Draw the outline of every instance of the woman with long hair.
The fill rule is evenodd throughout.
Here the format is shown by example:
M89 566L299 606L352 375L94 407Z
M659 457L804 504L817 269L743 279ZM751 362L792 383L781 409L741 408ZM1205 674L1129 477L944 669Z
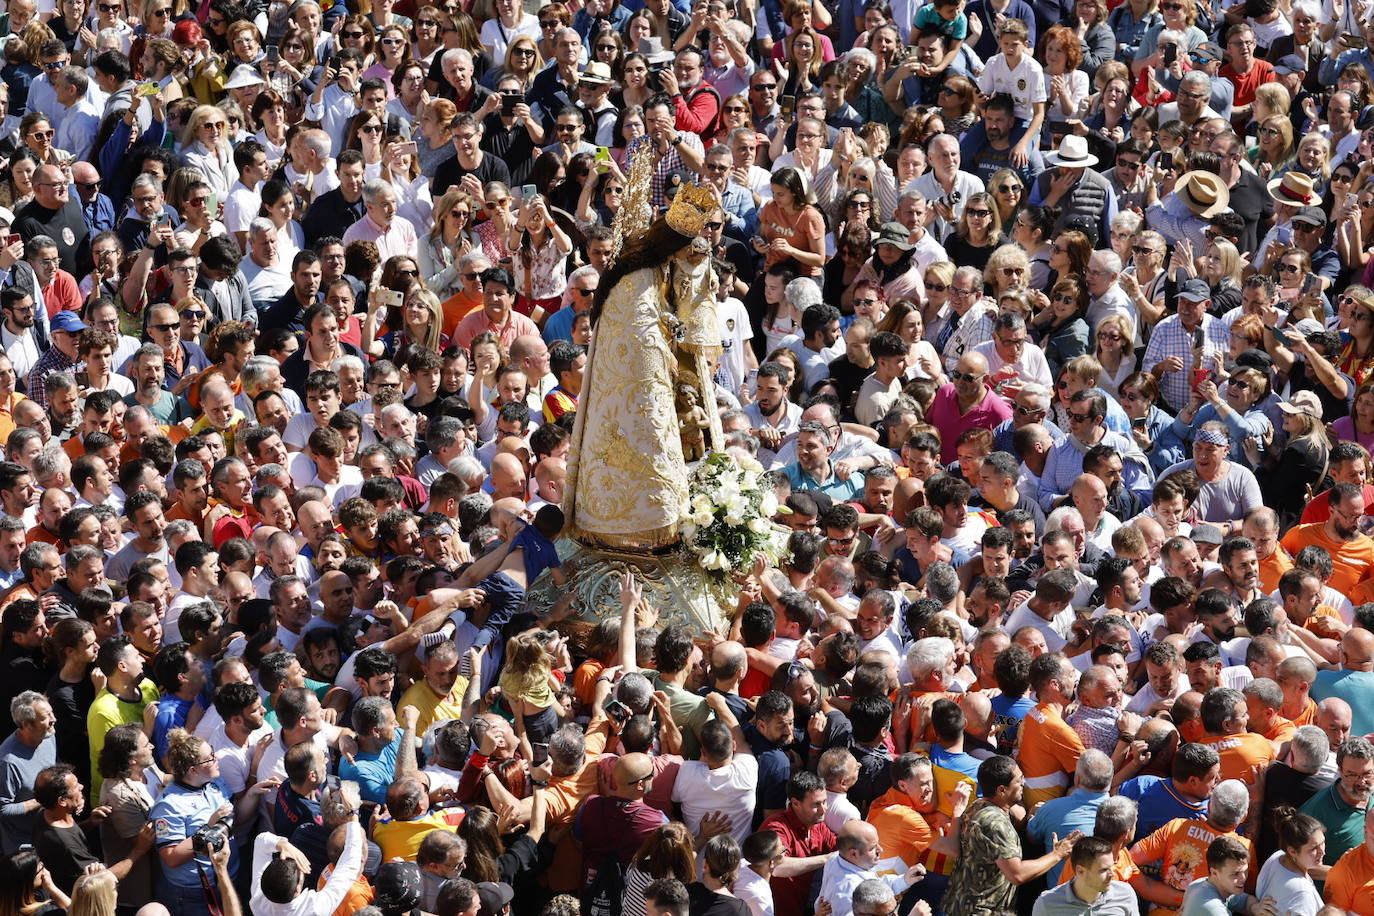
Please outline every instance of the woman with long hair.
M484 881L512 883L521 874L539 869L538 844L545 830L546 803L542 789L536 786L533 790L533 802L529 827L525 832L511 836L509 844L502 839L501 828L511 829L514 825L505 823L489 809L478 805L470 806L456 832L467 844L466 863L461 875L476 884ZM510 799L510 792L503 792L496 775L490 772L484 779L490 795L494 788L499 797Z
M1013 220L1018 210L1027 201L1026 186L1019 173L1011 168L1002 168L993 174L987 185L988 192L993 195L999 224L1003 226L1013 226ZM1013 227L1013 241L1017 241Z
M425 236L419 252L421 276L425 278L425 284L446 300L462 289L462 280L458 273L458 261L474 247L469 231L479 206L461 186L453 186L433 204L431 230Z
M1079 20L1075 19L1073 29L1066 22L1051 27L1045 31L1040 40L1044 83L1048 99L1047 120L1064 120L1077 117L1080 105L1089 93L1089 74L1079 67L1085 64L1084 50L1088 42L1075 33ZM1080 18L1087 8L1095 18L1100 0L1081 0L1075 5ZM1110 32L1102 21L1097 21L1092 24L1106 31L1110 42ZM1091 69L1095 71L1100 60L1092 63Z
M625 916L643 916L646 912L643 891L654 881L666 878L674 878L686 885L696 877L695 855L693 838L681 821L671 821L659 827L646 837L625 871L623 909Z
M824 263L824 223L821 213L810 200L799 172L795 168L783 167L773 173L769 183L774 197L759 210L759 234L753 248L765 257L765 269L787 261L794 262L800 275L818 276Z
M1027 204L1019 208L1011 222L1011 239L1026 251L1030 268L1027 284L1031 289L1044 289L1048 287L1052 271L1050 265L1053 255L1053 233L1055 217L1049 209L1039 205Z
M925 269L922 276L923 286L926 294L924 302L923 315L924 324L928 327L932 325L946 305L950 304L950 290L953 283L956 266L951 261L941 260L929 264Z
M483 206L486 219L475 225L474 232L484 252L492 263L498 263L511 256L506 244L518 221L513 209L510 189L504 182L492 181L485 184Z
M1333 214L1336 225L1335 239L1337 252L1343 264L1357 269L1356 277L1363 276L1367 279L1371 261L1370 251L1365 240L1374 239L1374 185L1366 183L1347 196L1343 209Z
M364 110L357 113L349 121L345 131L344 148L359 150L363 154L365 180L379 177L382 157L381 142L385 127L384 120L372 112Z
M787 75L787 80L780 85L780 94L800 95L805 92L819 88L821 67L824 61L822 45L823 37L811 26L805 26L794 31L782 41L785 52L785 62L782 69Z
M1342 337L1338 368L1354 379L1357 385L1361 386L1374 375L1374 297L1367 291L1356 296L1353 290L1347 290L1350 303L1341 303L1351 305L1350 322Z
M363 66L368 67L375 60L376 48L376 28L365 14L351 14L345 18L337 33L340 50L351 48L358 51L363 57Z
M900 337L908 346L908 368L907 375L911 378L922 378L934 380L939 386L945 382L945 376L939 356L932 343L924 338L925 324L920 308L910 299L897 299L876 326L876 332L891 332Z
M823 299L827 302L839 301L842 308L852 305L855 293L854 287L860 274L873 252L873 234L862 222L842 227L835 238L836 254L827 261L823 273Z
M539 52L535 36L520 34L514 36L502 55L502 64L488 70L482 81L483 86L494 89L500 80L507 76L514 76L522 82L521 90L528 93L532 89L534 77L543 69L544 61Z
M942 120L945 132L959 136L970 128L978 119L978 114L975 108L976 88L970 79L960 73L945 71L937 97L938 108L934 111Z
M1257 475L1266 504L1279 514L1280 531L1298 523L1306 505L1320 489L1328 471L1331 442L1322 419L1323 408L1320 400L1313 391L1299 391L1292 394L1288 400L1278 404L1282 414L1282 429L1288 435L1281 451L1271 447L1262 456ZM1331 428L1341 439L1346 438L1334 428L1351 417L1342 417Z
M1223 314L1231 308L1240 304L1244 262L1234 245L1227 239L1217 237L1208 243L1207 247L1197 264L1197 275L1206 282L1212 292L1213 309Z
M264 184L260 193L261 207L258 216L269 218L276 230L279 263L290 264L296 253L304 247L303 229L295 218L296 198L290 187L281 179L271 179Z
M34 849L29 847L7 856L0 856L0 916L44 916L48 913L57 913L70 907L70 899L55 883L52 876Z
M1089 328L1084 318L1088 302L1088 293L1086 287L1078 278L1070 276L1056 282L1049 294L1049 306L1045 309L1051 317L1041 336L1040 342L1052 375L1056 374L1065 363L1088 352L1089 342Z
M1173 416L1159 406L1161 396L1158 380L1148 371L1131 373L1117 385L1117 397L1128 419L1133 441L1150 459L1150 466L1158 473L1187 457L1182 440L1172 432Z
M1315 192L1321 195L1330 176L1331 162L1331 141L1321 133L1311 132L1304 136L1298 143L1296 152L1288 170L1301 172L1313 178Z
M110 807L110 814L99 826L106 862L116 862L128 855L143 824L147 823L149 815L167 778L155 764L153 743L136 723L117 726L108 731L97 762L102 781L98 804ZM155 870L151 855L137 860L119 888L119 903L137 908L155 899ZM149 789L149 783L158 788L157 795Z
M1159 0L1128 0L1112 10L1107 19L1108 26L1112 29L1117 47L1116 60L1125 63L1132 61L1145 34L1163 22L1159 10Z
M218 107L201 105L194 108L182 138L183 148L182 155L187 164L198 169L203 173L206 182L221 200L227 200L229 189L237 178L237 171L234 167L230 146L227 140L228 120Z
M1125 65L1110 63L1099 69L1099 78L1104 72L1110 75L1101 83L1102 88L1096 98L1095 110L1084 120L1085 127L1116 143L1124 142L1128 135L1134 137L1134 113L1139 107L1131 96L1130 89L1131 83Z
M107 868L89 872L78 877L74 885L67 916L115 916L117 901L117 892L118 880L114 872Z
M976 267L981 270L987 263L991 254L1003 241L997 207L992 195L985 192L979 192L969 196L955 226L944 240L943 244L949 257L957 264Z
M1374 448L1374 380L1368 380L1361 383L1355 394L1351 414L1331 422L1331 432L1341 441L1354 441L1367 449Z
M402 63L393 74L390 83L394 95L387 104L386 113L408 123L416 123L424 111L426 68L424 62L412 58Z
M377 43L378 53L376 61L361 74L361 78L380 78L386 83L388 98L393 94L391 83L393 75L406 62L411 58L409 28L393 23L379 28Z
M39 164L35 155L26 147L20 147L11 154L9 165L0 175L0 205L17 212L33 200L34 194L33 178Z
M495 16L485 21L480 31L482 43L496 59L505 58L507 49L519 38L525 37L530 39L532 44L540 38L539 18L533 14L526 12L519 0L495 0Z
M541 326L549 313L560 307L562 295L566 287L566 259L572 248L572 241L554 219L545 195L539 194L531 201L525 201L507 240L507 245L513 255L514 277L519 293L515 308Z
M444 49L439 7L424 2L416 11L411 28L413 39L410 57L420 63L427 73L436 54ZM459 26L456 17L450 17L450 22L460 36L458 46L467 48L473 54L473 45L482 53L484 64L489 64L489 60L485 58L485 50L481 45L479 33L470 15L460 10L461 17L465 20L463 26ZM481 73L475 73L474 78L479 80L485 73L485 65ZM474 59L474 70L478 64Z
M376 338L376 310L370 308L362 329L362 350L375 356L380 346L381 355L392 359L404 346L415 345L439 354L448 346L448 337L441 332L444 322L442 304L438 297L417 280L411 284L405 295L401 308L400 327Z
M715 145L728 142L729 135L735 128L752 128L752 110L747 93L738 93L722 100L719 128L710 140L704 144L708 149Z
M76 54L81 30L86 27L86 16L90 5L87 0L59 0L55 16L46 23L54 32L55 39L62 41L69 53L73 54L75 60L84 60L86 48L82 48L82 54Z
M1069 275L1080 277L1085 276L1089 259L1093 249L1092 243L1084 233L1076 230L1067 230L1062 232L1054 239L1048 263L1053 281Z
M625 54L625 41L621 33L613 28L606 27L592 37L590 52L592 61L606 64L610 69L613 81L618 83L621 78Z
M56 669L45 690L55 721L56 746L59 759L71 761L83 783L89 783L89 752L86 723L87 711L97 695L90 675L98 649L95 633L91 624L79 618L66 618L53 624L43 646L45 656Z
M1313 879L1313 872L1323 868L1326 843L1326 827L1316 818L1299 812L1289 804L1278 804L1265 814L1271 818L1279 848L1264 863L1259 872L1256 894L1273 901L1277 911L1289 916L1314 916L1323 909L1324 903Z
M1134 346L1135 327L1133 321L1119 313L1112 313L1103 318L1096 329L1093 354L1102 366L1102 372L1097 386L1113 397L1118 397L1121 383L1135 372L1137 362Z
M1269 117L1259 122L1257 146L1247 152L1247 157L1259 176L1265 180L1279 175L1291 166L1295 153L1293 129L1290 119L1286 115Z

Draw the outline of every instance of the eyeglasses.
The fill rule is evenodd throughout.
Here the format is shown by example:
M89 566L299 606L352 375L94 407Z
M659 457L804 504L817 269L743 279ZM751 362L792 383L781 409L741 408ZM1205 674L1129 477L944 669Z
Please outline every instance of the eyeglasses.
M188 263L171 267L170 270L175 273L187 274L196 273L198 270L198 265L194 263ZM186 314L184 311L182 314Z
M953 380L960 381L975 382L982 378L983 373L977 374L962 372L958 370L951 370L950 375Z
M975 294L974 289L964 289L956 287L950 287L949 291L950 295L958 297L971 296Z
M948 290L948 285L939 283L930 282L926 281L924 285L926 290L929 291L944 292Z
M364 37L366 33L361 30L349 30L341 32L341 37L345 39L360 39Z
M196 761L192 766L195 767L204 766L215 762L216 758L212 755L211 757Z
M379 41L383 46L396 46L404 44L404 40L397 38L384 38Z
M1070 412L1067 415L1071 421L1079 423L1087 422L1093 418L1091 414L1081 414Z
M435 27L439 24L436 20L428 19L417 19L413 21L416 26L431 27Z
M37 140L51 140L55 134L54 130L51 129L47 130L34 130L29 133L30 137Z
M1016 413L1021 416L1030 416L1047 413L1046 408L1027 407L1023 405L1016 405L1015 408Z
M1010 266L999 268L999 272L1008 276L1019 276L1025 274L1025 268L1017 266Z
M562 25L561 21L554 19L556 20L542 21L538 24L542 30L546 30L560 27Z
M1015 348L1024 347L1027 342L1027 338L1023 337L1014 339L997 338L997 342L1004 347Z
M799 133L796 137L800 140L814 140L821 139L821 135L816 133L804 133L806 134Z

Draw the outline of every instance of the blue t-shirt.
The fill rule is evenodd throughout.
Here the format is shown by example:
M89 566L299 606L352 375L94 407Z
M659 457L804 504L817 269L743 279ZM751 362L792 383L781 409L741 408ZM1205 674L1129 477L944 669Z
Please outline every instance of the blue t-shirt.
M299 794L287 783L283 783L279 789L272 809L273 825L273 832L281 837L288 838L292 837L297 828L309 823L321 823L320 805L317 800Z
M353 762L343 759L339 767L339 777L343 780L353 780L358 782L362 799L381 805L385 805L387 789L393 780L400 744L405 732L398 728L394 740L377 754L357 753Z
M527 585L532 585L538 577L545 569L561 567L561 562L553 542L546 538L532 525L527 525L514 539L512 550L519 548L524 550L523 557Z
M947 20L941 16L932 3L927 3L918 10L914 18L911 30L911 40L914 45L915 39L926 28L934 29L954 41L961 41L968 36L968 21L965 13L961 12L952 20Z
M971 755L962 752L956 753L951 752L936 744L931 744L930 749L930 760L933 765L962 774L973 780L976 787L979 767L981 761Z
M997 734L997 745L998 753L1010 756L1014 753L1020 724L1030 710L1034 708L1034 701L1025 695L1013 699L1000 693L991 699L990 703L994 716L994 727L1001 726Z
M1207 799L1195 803L1185 799L1172 784L1172 780L1152 775L1141 775L1125 781L1120 787L1119 794L1137 802L1139 812L1136 835L1142 839L1173 819L1204 819L1207 812Z
M217 779L196 790L179 782L170 783L149 812L149 819L154 825L156 847L161 848L179 844L207 823L216 810L230 801L229 794L220 780ZM170 885L180 888L201 888L197 862L213 882L213 864L207 857L195 856L179 866L172 867L162 864L162 878ZM231 841L230 874L236 873L238 861L236 846Z
M184 726L194 700L184 700L164 693L158 697L158 711L154 721L153 743L157 760L161 761L165 759L169 746L168 734L171 730Z
M742 731L757 760L758 770L758 780L756 786L756 814L766 810L787 808L787 785L791 775L791 764L784 748L774 743L759 732L753 723L744 726Z

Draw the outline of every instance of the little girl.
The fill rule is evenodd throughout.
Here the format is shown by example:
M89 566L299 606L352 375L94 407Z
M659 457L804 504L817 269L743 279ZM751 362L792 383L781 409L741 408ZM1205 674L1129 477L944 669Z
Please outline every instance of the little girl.
M554 664L561 664L560 654L561 637L541 638L543 631L534 630L518 634L507 641L505 667L499 682L505 703L514 717L514 728L526 758L538 766L548 757L548 739L559 726L559 719L556 693L562 688L562 682L553 672Z

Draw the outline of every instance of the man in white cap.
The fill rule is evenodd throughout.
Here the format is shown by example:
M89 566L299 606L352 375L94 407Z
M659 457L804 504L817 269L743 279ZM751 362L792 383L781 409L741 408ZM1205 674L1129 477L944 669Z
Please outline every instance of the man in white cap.
M584 110L584 118L590 119L588 138L596 146L610 147L614 142L614 128L620 111L608 98L612 83L611 71L608 65L597 60L587 64L581 73L578 81L576 106Z
M1045 163L1050 168L1035 180L1030 197L1030 203L1061 209L1055 228L1056 234L1063 231L1074 218L1096 226L1096 239L1109 239L1110 227L1118 212L1115 194L1109 182L1092 168L1100 161L1089 152L1086 138L1071 133L1063 139L1059 148L1045 155Z

